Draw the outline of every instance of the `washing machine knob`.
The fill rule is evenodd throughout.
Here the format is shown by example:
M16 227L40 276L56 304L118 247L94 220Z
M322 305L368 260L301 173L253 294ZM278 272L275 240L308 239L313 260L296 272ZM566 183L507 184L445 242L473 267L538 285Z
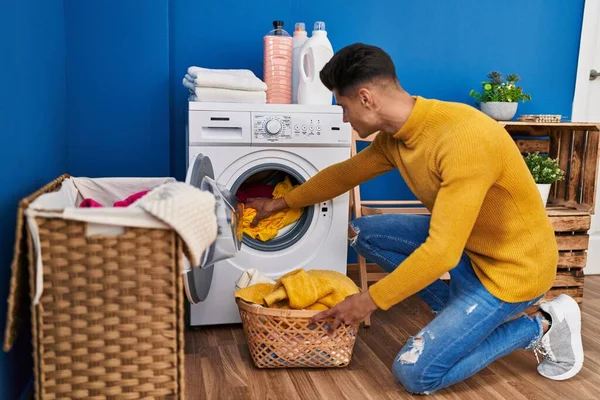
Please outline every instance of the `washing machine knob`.
M265 126L265 129L268 135L276 135L281 132L282 128L282 125L280 121L276 119L270 119L272 120L268 120Z

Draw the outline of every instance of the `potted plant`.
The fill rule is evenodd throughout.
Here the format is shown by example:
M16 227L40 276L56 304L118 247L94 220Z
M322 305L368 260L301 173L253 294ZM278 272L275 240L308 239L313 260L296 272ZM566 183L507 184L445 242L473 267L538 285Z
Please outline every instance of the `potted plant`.
M548 198L551 186L555 182L564 179L564 172L559 168L558 161L549 157L540 155L538 151L534 153L531 153L525 156L525 161L528 168L533 177L541 196L544 206L546 205Z
M482 93L472 90L470 92L470 96L474 98L480 106L482 112L499 121L509 121L515 116L519 101L524 102L531 99L530 95L523 93L522 88L516 84L520 79L518 75L514 74L507 75L506 80L499 71L492 71L487 76L489 80L482 82Z

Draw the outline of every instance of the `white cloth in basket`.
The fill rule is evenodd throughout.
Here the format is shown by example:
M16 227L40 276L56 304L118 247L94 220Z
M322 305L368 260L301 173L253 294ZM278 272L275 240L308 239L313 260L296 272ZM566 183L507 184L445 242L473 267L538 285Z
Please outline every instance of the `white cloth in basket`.
M253 269L248 269L243 272L236 282L236 289L240 289L260 283L266 283L275 284L276 282L272 279L258 270L251 268Z
M199 265L204 250L210 246L217 237L218 227L215 212L216 199L213 195L188 184L179 182L162 185L154 189L141 199L134 203L175 230L186 244L190 254L190 262L194 265Z
M58 218L87 222L87 236L99 235L118 235L124 232L124 227L131 227L175 230L185 243L188 257L197 265L204 250L209 247L216 238L218 227L215 212L215 199L212 194L170 178L79 178L71 177L62 182L60 190L42 195L31 203L25 213L34 244L36 263L36 289L33 300L34 305L38 304L43 292L43 268L39 235L36 217ZM129 193L150 190L146 195L128 207L78 208L83 198L92 197L106 204L125 198Z

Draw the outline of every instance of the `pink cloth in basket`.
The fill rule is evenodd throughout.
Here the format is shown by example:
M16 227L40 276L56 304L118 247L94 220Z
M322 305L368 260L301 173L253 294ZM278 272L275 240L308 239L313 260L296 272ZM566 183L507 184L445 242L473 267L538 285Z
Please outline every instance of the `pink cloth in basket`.
M90 198L87 198L83 200L79 207L82 208L93 208L102 207L104 206L100 203Z
M127 207L145 195L150 191L146 190L134 194L126 198L126 199L115 202L113 206L116 207ZM79 207L82 208L89 208L104 207L102 204L90 198L85 198L81 203Z

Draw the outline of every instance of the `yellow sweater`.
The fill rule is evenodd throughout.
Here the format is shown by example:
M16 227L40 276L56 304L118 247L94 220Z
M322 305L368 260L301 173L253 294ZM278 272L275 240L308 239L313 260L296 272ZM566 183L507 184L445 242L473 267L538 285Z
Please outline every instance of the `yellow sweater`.
M464 250L469 255L475 272L485 287L498 298L507 302L527 301L545 293L555 280L558 251L553 229L539 196L536 186L516 145L508 133L496 122L471 106L416 97L416 104L407 121L396 134L379 133L371 145L350 159L327 168L285 196L286 203L292 208L300 208L318 203L341 195L357 185L392 169L398 169L411 190L432 214L428 239L390 274L370 287L370 295L380 308L387 309L421 290L457 265Z

